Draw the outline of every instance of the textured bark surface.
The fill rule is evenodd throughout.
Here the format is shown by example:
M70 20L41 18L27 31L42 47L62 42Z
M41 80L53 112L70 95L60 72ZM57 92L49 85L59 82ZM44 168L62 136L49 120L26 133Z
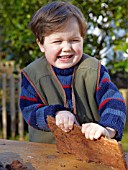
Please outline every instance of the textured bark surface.
M5 170L28 170L27 167L24 166L21 162L17 160L13 160L11 164L7 164L5 168Z
M13 164L15 160L17 165L18 161L17 163L18 160L25 168L26 166L28 170L116 170L112 168L112 167L101 164L96 164L98 163L92 162L88 163L88 162L77 159L75 155L71 154L60 154L57 149L55 144L48 144L31 142L27 142L10 140L0 139L0 168L2 168L1 165L2 163L3 167L6 167L8 165L12 165L12 162ZM127 158L128 161L128 154L126 154ZM18 170L22 170L24 169L20 169Z
M66 133L56 126L55 121L55 119L49 116L47 120L48 120L48 124L56 140L56 142L57 148L60 153L68 153L78 156L76 157L80 159L89 162L93 162L100 163L105 165L110 166L116 169L122 170L126 170L127 168L125 157L122 147L121 143L120 143L113 139L109 139L102 137L100 139L96 140L90 140L85 138L84 136L85 135L81 133L81 128L75 125L74 126L73 130L69 131L71 132Z

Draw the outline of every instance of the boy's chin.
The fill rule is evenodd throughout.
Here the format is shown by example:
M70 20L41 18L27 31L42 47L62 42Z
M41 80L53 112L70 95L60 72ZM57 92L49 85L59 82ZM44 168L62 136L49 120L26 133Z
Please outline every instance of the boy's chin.
M73 64L65 64L63 65L53 66L60 69L66 69L70 68L74 66Z

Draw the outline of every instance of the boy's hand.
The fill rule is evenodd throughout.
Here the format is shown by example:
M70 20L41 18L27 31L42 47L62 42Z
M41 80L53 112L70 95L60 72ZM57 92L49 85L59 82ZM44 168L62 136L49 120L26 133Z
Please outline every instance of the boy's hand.
M105 128L95 123L84 123L86 124L82 124L82 130L81 128L82 133L84 133L86 138L92 140L100 138L101 136L105 136L109 138L113 138L115 136L116 132L114 129L107 127Z
M66 110L64 111L58 111L55 118L56 118L56 125L63 130L63 131L68 132L73 129L73 126L75 122L78 126L78 122L76 120L75 116L70 112Z

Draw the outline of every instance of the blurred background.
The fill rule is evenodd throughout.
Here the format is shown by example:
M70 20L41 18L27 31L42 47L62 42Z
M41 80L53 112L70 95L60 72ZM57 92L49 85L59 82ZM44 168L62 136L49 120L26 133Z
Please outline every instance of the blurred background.
M20 70L34 60L42 55L35 41L35 39L28 26L28 24L33 14L43 5L52 1L42 0L17 0L19 1L11 0L0 0L0 138L3 138L17 140L28 140L28 133L27 126L23 119L19 106L20 83L21 79L20 74ZM123 96L127 105L127 110L128 108L128 0L79 0L70 0L68 1L80 8L84 15L86 19L88 24L88 28L86 37L84 43L84 52L100 60L102 64L106 66L108 70L112 80L116 85L119 89ZM122 142L125 151L128 151L128 121L127 119Z

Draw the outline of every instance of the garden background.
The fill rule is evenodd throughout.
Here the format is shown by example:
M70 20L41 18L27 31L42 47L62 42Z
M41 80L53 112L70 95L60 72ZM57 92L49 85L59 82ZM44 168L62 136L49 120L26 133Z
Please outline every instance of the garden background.
M43 5L52 1L42 0L17 0L19 1L11 0L0 0L0 138L4 138L3 131L4 126L6 131L6 138L10 139L23 140L27 140L27 127L26 123L22 120L21 115L19 108L19 96L20 90L19 86L20 82L20 70L32 61L41 56L42 55L37 46L35 39L28 26L28 24L33 14ZM119 89L123 90L123 91L127 105L128 107L128 0L79 0L70 0L68 1L80 8L82 12L83 12L88 24L87 34L84 43L84 52L88 54L101 60L101 63L106 66L110 74L112 80L116 85ZM124 132L124 136L122 142L124 149L128 151L128 125L127 123ZM3 113L6 120L3 125ZM12 127L11 123L15 124L15 127ZM17 129L21 128L22 132Z

